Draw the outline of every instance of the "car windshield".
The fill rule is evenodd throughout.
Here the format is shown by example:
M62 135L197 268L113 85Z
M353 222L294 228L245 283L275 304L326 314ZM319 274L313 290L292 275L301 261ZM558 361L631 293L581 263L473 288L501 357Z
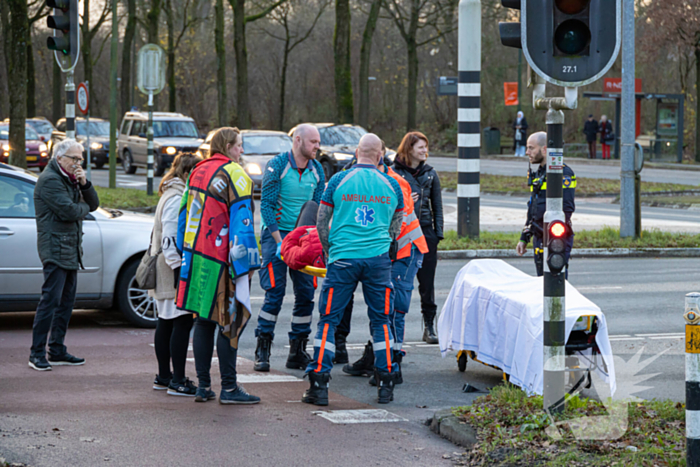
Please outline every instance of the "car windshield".
M361 137L367 133L367 131L360 127L350 126L333 126L319 129L322 145L358 145Z
M244 153L249 155L254 154L279 154L285 152L290 151L292 147L292 140L289 136L283 135L258 135L252 136L245 135L243 138L243 145Z
M38 134L30 127L25 127L25 140L39 140ZM9 125L0 126L0 140L9 140Z
M99 121L95 122L90 122L89 127L89 132L91 136L109 136L110 123L105 121ZM76 122L76 131L78 135L86 135L87 122Z
M153 127L154 137L176 137L199 138L199 134L193 121L153 121Z
M52 133L54 130L54 128L49 122L37 120L27 120L27 124L32 126L35 131L39 133Z

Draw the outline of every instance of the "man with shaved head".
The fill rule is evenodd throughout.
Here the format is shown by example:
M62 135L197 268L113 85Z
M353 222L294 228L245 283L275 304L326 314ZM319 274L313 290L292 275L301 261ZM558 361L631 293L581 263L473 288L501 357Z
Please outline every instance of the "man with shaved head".
M287 268L281 257L281 246L283 238L293 230L302 207L308 201L320 202L325 186L325 177L321 164L315 159L320 143L319 131L314 126L305 124L298 126L294 133L292 150L278 155L268 162L263 179L261 201L261 232L262 266L259 273L261 287L265 290L265 299L260 311L256 331L257 342L254 369L258 371L270 371L270 351L274 335L275 325L284 299L288 271L292 281L295 297L290 334L290 350L286 368L305 369L311 357L305 351L311 329L315 290L312 276Z
M546 170L547 136L545 132L538 132L533 134L528 138L526 151L530 164L537 164L537 168L534 172L531 167L528 172L528 184L530 188L531 196L528 205L527 219L516 249L517 254L522 256L525 252L531 238L533 242L535 263L538 277L543 275L543 220L546 209L546 199L547 191ZM564 165L563 174L563 209L569 229L573 232L571 221L571 217L575 209L575 190L577 183L575 174L569 166ZM568 237L565 253L566 267L566 274L568 278L568 263L573 244L573 234Z
M397 181L376 169L382 153L382 142L375 134L367 134L362 137L356 150L357 164L348 170L336 174L330 180L321 201L317 221L317 230L327 258L327 272L323 284L319 306L321 316L314 344L314 357L305 370L311 382L302 399L303 402L318 405L328 405L328 388L335 350L335 331L357 286L361 282L370 320L375 358L375 378L378 384L378 403L387 403L393 400L393 391L398 364L392 360L393 338L389 317L392 307L392 291L390 245L400 234L404 208L402 191Z

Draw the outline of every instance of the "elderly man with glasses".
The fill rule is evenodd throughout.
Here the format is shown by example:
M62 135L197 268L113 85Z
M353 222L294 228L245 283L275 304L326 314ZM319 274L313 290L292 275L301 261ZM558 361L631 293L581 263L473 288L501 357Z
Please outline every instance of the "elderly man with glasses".
M66 139L56 145L53 157L38 179L34 193L37 229L37 244L39 256L42 262L44 278L41 299L38 305L33 325L33 339L28 366L39 371L51 370L52 365L82 365L86 361L68 353L64 341L75 300L78 268L82 267L82 221L88 213L97 209L99 205L98 195L82 168L84 147L73 139ZM46 359L46 346L49 333L49 360Z

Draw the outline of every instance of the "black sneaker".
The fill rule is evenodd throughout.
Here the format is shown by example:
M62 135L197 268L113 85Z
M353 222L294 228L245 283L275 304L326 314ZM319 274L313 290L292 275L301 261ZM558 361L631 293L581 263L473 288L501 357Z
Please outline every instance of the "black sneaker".
M167 392L168 395L178 396L195 397L197 390L197 388L187 377L184 382L180 383L176 383L175 381L171 381L168 387Z
M236 388L231 391L224 390L223 388L220 394L219 401L220 404L239 404L237 405L246 404L256 404L260 402L260 398L249 394L239 385L237 385Z
M172 378L161 378L157 373L153 384L153 389L156 390L167 390Z
M199 387L196 391L195 398L195 402L207 402L205 401L216 399L216 393L210 389Z
M46 360L45 355L40 357L30 357L28 362L28 366L38 371L49 371L53 368Z
M66 366L64 365L75 366L82 365L85 363L85 359L74 356L66 352L62 357L55 356L49 355L49 364L56 366Z

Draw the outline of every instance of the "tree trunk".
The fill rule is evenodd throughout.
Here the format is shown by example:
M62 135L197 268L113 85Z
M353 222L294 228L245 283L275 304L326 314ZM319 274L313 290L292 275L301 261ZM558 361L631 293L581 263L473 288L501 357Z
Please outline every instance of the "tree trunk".
M237 124L240 128L245 129L250 128L250 111L249 109L247 55L245 32L245 0L230 0L233 9L234 17L234 45L236 65L236 72L237 82L236 86L237 94Z
M161 10L161 0L151 0L151 8L147 15L147 32L148 42L154 44L159 45L159 33L158 35L159 18Z
M349 0L336 0L336 18L334 36L335 87L336 93L337 123L353 123L354 113L350 61L351 56L350 52L351 22L350 4Z
M696 125L695 132L695 161L700 162L700 47L696 47L695 51L696 77L696 104L695 121Z
M286 81L286 76L288 65L288 59L290 51L290 41L289 32L287 31L284 49L283 63L282 70L280 86L280 105L279 110L278 131L284 131L285 105Z
M27 0L7 0L7 6L9 13L9 31L8 40L12 47L6 47L7 61L7 70L9 79L10 109L9 143L10 147L9 164L23 168L27 168L25 134L27 94L27 45L29 41L29 26Z
M382 0L373 0L370 9L366 25L363 34L360 56L359 89L360 94L359 111L359 125L368 129L369 121L369 75L371 51L373 38L382 2Z
M221 127L228 125L228 107L227 98L226 75L226 53L224 41L225 16L224 9L223 0L216 0L215 9L215 46L217 61L217 85L218 119L218 126Z
M169 93L169 112L176 112L176 94L175 71L175 55L174 42L172 1L168 0L166 3L167 36L167 57L168 61L167 68L167 78Z
M62 76L63 76L60 68L52 52L50 52L53 65L52 92L52 123L55 125L57 121L63 116L62 98L63 94L62 93L63 87Z
M132 79L131 63L132 58L131 53L134 40L136 25L136 0L127 0L127 21L123 41L122 55L120 104L121 115L130 110L131 94L133 92Z
M31 33L29 33L27 44L27 117L31 118L36 116L35 80L35 72L33 48L31 37Z
M408 55L408 87L407 92L408 96L407 123L406 131L409 132L416 129L417 101L417 89L418 67L418 57L416 41L414 40L407 43Z

